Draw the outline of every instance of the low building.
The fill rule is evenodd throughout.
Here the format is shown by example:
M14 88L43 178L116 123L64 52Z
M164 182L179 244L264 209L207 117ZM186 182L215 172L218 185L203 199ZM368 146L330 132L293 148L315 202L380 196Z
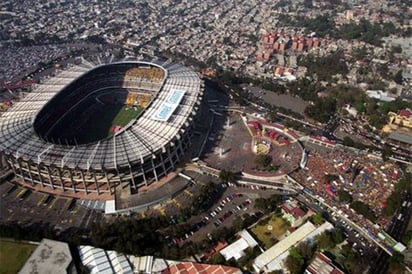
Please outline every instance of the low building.
M388 138L388 142L390 143L410 149L412 148L412 111L409 109L403 109L398 112L399 113L391 112L388 113L388 123L383 127L382 132L389 133Z
M88 268L91 274L95 273L102 274L115 274L130 273L153 274L174 274L183 273L190 274L201 273L206 274L210 273L235 274L243 273L238 268L219 265L202 264L191 262L185 262L168 260L161 258L156 258L152 256L145 256L139 257L121 254L114 251L109 251L91 246L79 246L79 253L82 264ZM60 272L50 272L53 273L62 273Z
M344 272L334 265L331 259L326 256L326 255L322 253L318 253L315 258L312 262L306 269L304 273L307 274L344 274Z
M244 256L245 254L245 250L249 248L253 248L259 244L256 241L250 234L247 230L242 230L239 234L240 238L220 251L220 253L225 259L227 261L233 258L233 259L237 260Z
M206 274L214 274L218 273L225 274L241 274L242 272L239 268L232 267L221 265L216 265L202 264L190 262L176 262L175 264L171 264L169 267L161 272L163 274L199 274L197 273Z
M342 109L345 109L351 116L356 117L358 115L358 111L352 106L350 104L346 104L344 108Z
M391 126L396 126L405 128L412 129L412 111L409 109L403 109L396 113L392 112L388 112L388 125Z
M412 149L412 134L411 132L393 131L395 132L391 132L388 137L388 141L393 144L396 145L409 149Z
M268 273L277 270L285 269L284 261L288 257L289 253L289 249L293 246L295 246L301 242L309 241L314 239L314 237L320 234L325 231L333 228L333 225L328 222L323 223L321 226L317 227L310 222L307 222L304 224L284 239L276 244L256 258L253 265L254 270L259 273L262 272Z
M396 98L396 96L392 96L394 95L388 93L381 90L368 90L367 89L366 94L368 97L376 99L381 101L388 102L394 101Z
M83 265L89 269L91 274L96 273L133 273L133 266L128 258L124 255L118 253L114 251L108 251L98 248L91 246L81 246L78 248L81 261Z
M316 229L316 228L311 222L307 222L292 233L287 237L276 244L267 250L256 258L253 266L256 272L265 271L271 271L270 264L274 261L280 256L289 250L293 246L299 242Z
M223 242L219 241L215 246L211 248L206 250L203 254L200 255L196 258L200 261L207 261L213 256L217 253L221 251L223 249L228 245L226 242Z
M20 274L43 273L77 273L70 250L69 245L66 243L47 239L43 239L35 250L31 255L22 268L19 272Z
M305 212L301 209L296 200L289 199L284 203L280 206L283 216L286 220L288 220L291 225L291 226L295 226L300 225L304 215L305 215Z

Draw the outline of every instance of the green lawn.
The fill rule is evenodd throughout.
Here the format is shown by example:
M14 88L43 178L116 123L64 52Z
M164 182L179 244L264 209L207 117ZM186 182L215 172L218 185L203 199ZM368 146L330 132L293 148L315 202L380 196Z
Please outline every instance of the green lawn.
M126 107L122 105L110 105L112 106L107 106L102 110L95 113L96 114L89 118L88 122L86 123L87 127L82 129L79 135L80 142L85 143L105 138L110 136L114 134L112 130L113 126L119 126L123 127L127 125L132 119L136 118L140 114L143 109L139 108L135 109L131 108L126 109Z
M113 119L112 122L112 126L119 125L123 127L123 126L127 125L130 121L138 116L138 114L143 110L139 108L138 107L136 111L132 108L125 109L127 108L123 106Z
M34 250L38 246L29 244L14 242L9 241L1 239L0 242L0 274L6 274L17 273L24 264Z
M251 231L259 240L264 245L265 249L266 249L270 248L273 244L277 242L279 237L283 235L289 227L289 225L287 221L280 217L272 216L270 220L269 220L267 224L257 225L252 228ZM272 230L270 231L267 226L271 226Z

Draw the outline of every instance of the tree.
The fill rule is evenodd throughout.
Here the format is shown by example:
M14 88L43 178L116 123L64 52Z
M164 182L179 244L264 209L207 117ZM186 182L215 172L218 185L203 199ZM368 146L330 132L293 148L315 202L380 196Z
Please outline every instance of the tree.
M391 52L394 54L401 54L402 52L402 47L400 45L396 45L391 47Z
M322 37L328 34L333 30L335 29L335 23L333 19L330 15L320 15L312 19L307 18L309 17L302 17L298 18L298 26L303 27L304 27L310 32L316 32L317 35ZM313 2L311 1L305 1L306 5L310 6L308 2Z
M406 172L405 172L404 176L400 180L395 186L395 190L398 192L403 192L406 194L412 194L412 184L410 183L412 180L412 173Z
M254 207L262 211L266 214L270 213L271 212L276 209L282 200L281 196L279 195L274 194L267 198L257 198L255 201Z
M336 245L333 240L329 231L326 231L316 236L316 238L319 249L323 250L332 248Z
M396 191L393 191L386 201L386 205L384 209L383 210L384 215L388 217L393 215L400 206L401 204L402 198L400 193Z
M398 84L402 84L403 81L402 70L399 70L394 76L393 80Z
M342 230L337 228L335 228L330 231L330 232L332 239L335 244L339 244L343 242L345 240Z
M316 225L320 225L324 223L325 221L321 215L320 213L317 213L311 217L311 221Z
M337 192L338 196L340 202L347 203L351 203L353 199L351 194L347 191L343 189L339 189Z
M272 161L272 157L269 155L264 154L260 154L256 156L255 163L258 167L265 169L266 169L271 166Z
M402 239L402 242L406 245L410 244L409 243L412 239L412 230L408 230L405 234Z
M213 238L218 240L221 241L225 241L229 238L234 234L234 232L233 230L226 227L221 227L217 229L212 231L211 234Z
M345 136L343 139L342 144L345 146L353 147L355 143L352 138L348 137L350 136Z
M225 259L224 259L223 255L222 255L218 252L212 256L209 261L211 264L215 264L220 265L225 263Z
M339 74L342 75L346 75L349 71L345 61L344 51L338 51L324 57L320 57L316 58L312 55L308 55L307 57L301 59L301 65L307 67L309 75L316 75L318 80L327 81L333 80L332 76Z
M299 252L295 247L291 247L289 251L289 255L286 259L285 265L292 274L298 273L302 273L303 268L304 264L304 260L300 253Z
M367 218L371 221L374 222L376 221L376 217L374 213L367 204L364 203L360 201L353 201L350 205L350 207L354 209L357 213L362 215Z
M243 227L248 227L254 223L258 220L258 218L255 213L251 215L247 213L246 213L242 215L243 221Z
M396 185L395 184L395 189L387 199L386 202L386 206L383 210L384 215L388 217L393 215L400 206L404 197L403 195L408 193L411 194L412 192L412 184L409 183L412 181L412 174L410 173L405 173L403 179L402 177Z
M335 181L339 179L339 176L335 174L325 174L324 179L326 182L330 182Z
M310 261L315 253L316 249L316 245L314 244L310 241L303 241L305 242L301 242L297 247L297 249L304 259L306 263Z
M357 60L361 60L366 58L368 53L368 48L367 50L366 46L362 46L364 47L358 48L353 49L352 54L353 57Z
M326 123L329 119L331 114L335 113L337 104L336 99L332 98L327 98L325 99L319 99L312 105L307 106L305 110L305 114L314 119L322 123Z
M370 262L366 260L366 257L362 256L358 256L348 244L347 244L342 247L345 255L345 259L344 263L345 269L347 269L348 273L354 273L358 274L364 273L365 270Z
M240 216L236 216L232 223L232 227L237 231L239 231L243 229L244 228L243 225L243 221L241 217Z
M219 179L223 181L224 182L233 182L235 181L235 177L233 172L223 169L222 169L219 174Z
M395 251L390 259L388 273L392 274L399 273L403 273L405 272L405 268L403 264L404 259L404 255L400 253Z

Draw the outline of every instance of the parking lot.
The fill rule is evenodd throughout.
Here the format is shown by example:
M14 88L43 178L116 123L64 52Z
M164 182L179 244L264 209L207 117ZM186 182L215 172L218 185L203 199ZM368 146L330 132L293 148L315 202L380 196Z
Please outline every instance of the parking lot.
M85 228L89 227L92 223L99 221L101 218L101 213L87 208L80 205L77 200L60 196L55 196L23 188L10 182L6 182L0 185L0 193L1 197L0 204L0 223L18 222L19 224L26 225L37 223L49 224L60 230L64 230L71 227Z
M261 197L266 198L273 194L272 190L265 189L254 186L239 185L223 183L220 186L222 195L208 210L198 215L193 217L186 222L189 224L190 229L178 236L170 239L171 243L178 245L182 244L186 241L200 241L206 237L210 237L210 233L217 228L226 227L231 227L235 218L239 216L240 218L245 214L261 216L260 212L254 208L254 199ZM171 226L175 225L179 223L179 216L171 216L170 219Z

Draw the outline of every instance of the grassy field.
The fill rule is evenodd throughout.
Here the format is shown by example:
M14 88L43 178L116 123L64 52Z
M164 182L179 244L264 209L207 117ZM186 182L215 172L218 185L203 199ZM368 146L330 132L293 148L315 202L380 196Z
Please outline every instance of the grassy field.
M265 249L266 249L270 248L273 244L277 242L279 237L283 235L289 227L289 225L283 218L279 217L272 216L270 220L269 220L267 224L261 225L259 224L252 228L251 231L259 240L264 245ZM273 227L271 231L269 231L268 226L269 226Z
M0 239L0 274L6 274L17 273L24 264L26 260L30 257L31 254L37 246L23 243L12 242Z
M105 107L104 110L100 111L93 116L95 117L89 117L89 121L87 124L87 129L81 130L82 133L80 138L81 142L86 143L90 141L102 139L110 136L115 133L111 129L115 126L119 126L123 127L128 124L131 120L135 118L140 114L143 109L139 108L135 110L132 108L127 108L122 105L112 105L109 107Z
M123 126L127 125L130 121L139 115L142 110L143 109L138 108L135 110L132 108L130 108L122 107L118 113L115 116L112 121L112 126L118 125L123 127Z

